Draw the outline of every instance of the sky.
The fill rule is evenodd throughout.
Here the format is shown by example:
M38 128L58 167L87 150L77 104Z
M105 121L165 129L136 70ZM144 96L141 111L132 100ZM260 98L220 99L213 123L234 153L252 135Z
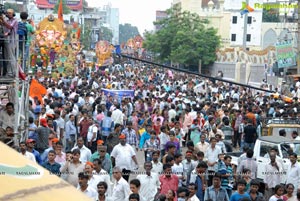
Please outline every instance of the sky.
M144 30L154 30L153 21L155 21L156 10L165 10L171 7L172 0L87 0L89 7L101 7L110 3L113 8L119 8L119 23L122 24L129 23L133 26L137 26L141 36L144 32Z

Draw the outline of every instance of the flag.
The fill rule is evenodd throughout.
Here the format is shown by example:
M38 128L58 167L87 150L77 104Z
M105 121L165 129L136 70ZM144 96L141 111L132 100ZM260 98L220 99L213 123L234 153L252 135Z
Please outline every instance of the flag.
M43 103L42 95L45 95L47 92L46 88L35 79L32 79L31 82L29 92L29 96L33 98L36 97L37 97L40 102Z
M79 28L77 28L77 39L80 39L81 31L81 29Z
M20 65L18 65L19 71L19 79L24 80L26 79L26 75Z
M58 10L58 19L62 21L63 21L63 6L62 2L63 4L62 0L60 0Z

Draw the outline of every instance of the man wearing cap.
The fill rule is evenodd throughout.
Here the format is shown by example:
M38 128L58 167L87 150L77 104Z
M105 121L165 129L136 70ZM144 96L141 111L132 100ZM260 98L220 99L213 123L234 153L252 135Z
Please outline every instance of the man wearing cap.
M35 158L37 163L41 165L42 162L41 157L39 152L34 149L35 141L34 139L28 139L27 141L26 139L27 151L31 153L35 156Z
M102 181L106 182L109 186L110 188L110 179L109 175L106 171L102 170L97 175L94 170L94 163L88 161L85 165L84 173L89 176L88 180L88 184L89 186L97 191L97 184Z
M126 136L123 134L119 135L120 143L114 147L112 151L111 156L112 163L114 167L117 166L121 168L123 175L124 179L127 181L128 181L131 170L136 169L138 168L138 164L135 152L133 148L128 144L126 142ZM132 159L135 163L136 167L134 169L132 166Z
M36 130L37 135L37 139L36 143L37 147L36 148L38 152L42 154L49 146L48 143L48 138L51 133L55 134L54 133L48 126L47 121L45 118L41 118L40 121L40 125Z
M111 162L110 155L105 151L107 151L107 147L102 143L105 143L101 140L98 140L97 143L97 151L94 153L92 155L89 161L92 162L96 159L100 159L101 161L101 165L104 170L110 173L111 171Z
M77 189L79 190L83 193L90 198L94 199L93 200L97 198L98 197L97 195L97 191L88 184L88 182L89 176L83 172L80 172L77 177L78 177L78 185Z
M48 153L50 150L55 150L56 148L56 143L60 141L59 140L58 138L51 138L49 135L49 139L51 142L51 146L44 151L41 155L41 157L42 163L43 163L47 161Z
M27 149L25 142L21 142L20 145L20 153L25 157L30 160L34 162L36 162L35 157L32 153L28 152Z

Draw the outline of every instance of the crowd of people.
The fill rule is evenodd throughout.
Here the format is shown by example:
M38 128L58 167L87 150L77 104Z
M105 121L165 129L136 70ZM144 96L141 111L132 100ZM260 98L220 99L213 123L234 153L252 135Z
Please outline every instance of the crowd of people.
M36 78L48 89L42 100L37 97L31 99L29 105L29 126L26 140L21 142L19 147L15 147L23 156L41 165L54 175L63 179L94 200L132 201L175 200L201 201L278 200L291 201L300 200L300 166L297 160L297 154L290 152L290 169L286 174L286 183L280 185L282 168L280 158L276 158L276 150L269 150L269 162L266 167L269 176L262 182L256 178L258 165L253 157L253 150L256 139L261 135L263 119L267 117L295 119L299 117L300 106L297 101L286 103L277 95L254 91L249 88L237 86L223 82L203 78L130 61L124 61L120 64L98 69L87 67L81 54L76 73L72 76L60 75L59 79L53 79L49 75ZM15 112L13 103L8 103L0 113L1 129L1 140L7 143L14 135ZM231 156L226 153L239 150L245 152L239 158L238 164L233 164ZM122 96L125 90L131 90L134 95ZM293 133L295 139L299 133Z

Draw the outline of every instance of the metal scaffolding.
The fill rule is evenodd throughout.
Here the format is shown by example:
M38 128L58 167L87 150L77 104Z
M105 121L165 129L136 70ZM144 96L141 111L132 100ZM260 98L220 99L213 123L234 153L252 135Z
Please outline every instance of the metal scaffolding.
M28 101L29 93L29 81L20 79L19 74L19 67L21 66L22 69L25 69L25 51L20 51L23 53L20 56L19 43L19 39L12 39L16 41L16 49L14 57L16 60L14 61L9 58L5 58L3 52L4 54L4 46L2 46L1 51L0 67L3 74L3 68L7 68L8 62L16 64L12 67L14 68L13 72L14 74L10 77L0 75L0 87L2 91L2 96L0 93L1 100L1 104L3 110L7 102L14 102L14 122L13 127L14 133L13 142L15 146L18 146L20 142L26 139L26 128L28 117L28 111L29 99ZM1 125L7 121L6 119L0 119L0 123ZM4 43L6 42L10 43L9 39L5 39ZM24 50L25 41L22 42L23 46L22 49Z

